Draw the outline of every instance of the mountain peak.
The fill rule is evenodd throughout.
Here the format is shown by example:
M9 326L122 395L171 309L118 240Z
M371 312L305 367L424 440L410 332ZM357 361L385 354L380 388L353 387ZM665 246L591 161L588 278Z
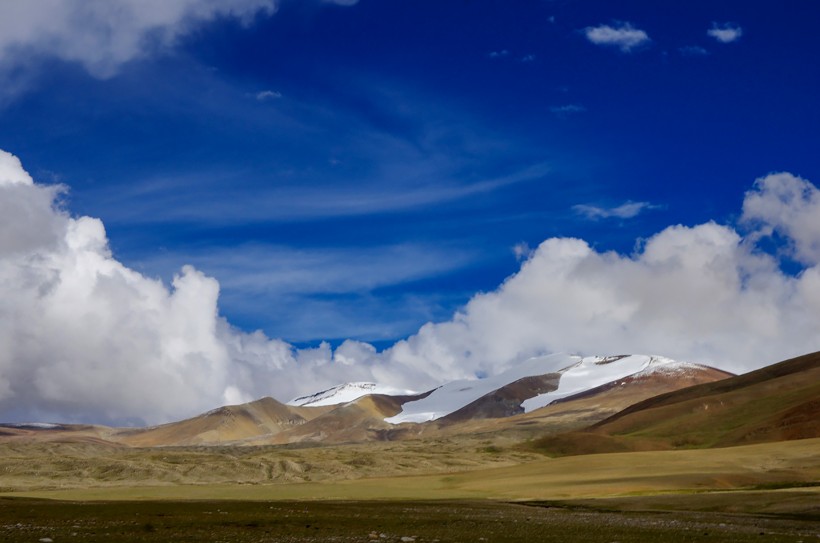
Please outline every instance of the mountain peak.
M554 354L530 358L497 375L475 380L460 380L444 384L422 399L405 403L400 414L384 419L391 424L407 422L421 423L442 418L487 395L524 378L554 375L557 385L542 392L532 389L529 396L522 397L519 406L525 413L544 407L557 400L633 375L647 375L657 372L681 374L696 372L704 367L659 356L637 355L591 356L583 357L575 355Z
M337 385L327 389L311 394L295 398L286 403L287 405L294 406L325 406L346 403L353 401L363 396L374 394L397 395L404 395L417 394L413 391L399 389L370 382L350 382Z

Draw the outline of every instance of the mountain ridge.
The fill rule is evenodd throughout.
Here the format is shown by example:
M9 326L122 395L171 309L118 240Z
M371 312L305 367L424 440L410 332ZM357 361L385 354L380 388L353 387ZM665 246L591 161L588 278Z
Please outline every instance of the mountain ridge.
M674 361L663 357L640 355L620 355L604 357L584 357L559 354L531 358L497 375L482 379L452 381L420 394L373 394L374 390L406 391L373 383L347 383L296 398L285 404L268 396L245 404L223 406L190 418L161 425L139 428L78 427L45 425L16 428L12 425L0 425L0 439L101 440L132 447L226 445L269 445L295 443L334 443L413 439L425 436L463 435L474 431L532 435L540 428L546 431L568 427L573 428L603 419L632 402L696 382L712 381L729 375L707 367ZM555 402L567 403L576 409L548 408ZM606 386L630 390L628 394L607 392ZM573 399L579 392L587 395Z
M552 455L568 455L641 450L721 447L807 438L820 437L820 351L790 359L745 374L681 389L644 399L583 429L539 439L533 446Z

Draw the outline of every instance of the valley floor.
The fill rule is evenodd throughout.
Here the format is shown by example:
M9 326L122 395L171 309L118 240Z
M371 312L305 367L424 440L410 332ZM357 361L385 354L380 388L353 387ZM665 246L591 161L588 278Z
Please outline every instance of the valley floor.
M770 541L809 542L820 538L820 438L716 449L638 452L549 458L498 442L413 441L312 448L279 447L130 449L89 443L6 443L0 451L0 540L12 542L181 541L267 542L272 541L377 541L387 543L430 543L466 541L656 542L711 541L731 542Z
M44 498L109 500L124 499L339 499L360 500L383 499L463 499L554 500L609 497L631 495L806 486L820 483L820 438L712 449L632 452L549 458L512 447L505 448L494 445L418 441L299 449L274 447L231 449L135 449L53 444L7 445L0 455L0 483L4 494Z
M758 516L728 514L724 512L654 511L635 511L621 512L588 504L517 504L505 502L447 501L352 501L348 502L260 501L161 501L89 503L0 498L0 540L11 542L49 541L96 542L100 541L141 542L157 541L304 542L323 541L405 543L542 541L567 543L648 542L789 542L818 540L818 517ZM736 500L737 495L722 501Z

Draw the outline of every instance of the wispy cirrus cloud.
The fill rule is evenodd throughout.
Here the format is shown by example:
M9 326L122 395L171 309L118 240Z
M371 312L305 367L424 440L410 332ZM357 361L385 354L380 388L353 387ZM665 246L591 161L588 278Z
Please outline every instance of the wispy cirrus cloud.
M171 253L147 254L134 258L134 264L147 273L170 279L178 270L180 262L188 263L220 282L222 308L235 317L257 322L264 328L292 341L313 341L319 339L366 337L374 338L403 336L414 331L412 325L437 317L430 312L437 305L436 294L405 292L389 295L384 292L412 282L428 280L471 266L480 258L477 252L456 245L412 243L358 247L348 246L297 248L249 242L240 246L220 247L208 246L183 249ZM271 312L270 308L295 308L286 312ZM384 294L375 297L376 290Z
M586 107L578 104L565 104L567 105L554 106L550 107L550 112L557 116L561 118L565 118L582 113L587 111Z
M643 30L637 28L628 22L620 22L613 25L607 25L603 24L595 27L586 27L583 31L587 39L593 44L617 48L623 52L628 53L644 45L648 44L651 40L648 34Z
M259 146L254 161L221 161L223 150L218 146L209 150L206 168L201 161L177 160L176 171L133 168L128 179L97 186L87 196L111 212L105 220L119 224L135 224L181 222L204 224L227 224L292 221L363 216L380 213L412 211L489 194L512 186L542 179L552 171L542 149L503 139L478 119L452 105L403 89L397 90L381 81L369 79L361 82L347 81L355 101L340 101L341 85L333 88L336 94L303 101L294 92L277 99L277 108L260 108L248 100L235 100L236 89L222 89L212 83L212 93L224 92L213 115L197 116L195 125L242 121L234 140L222 140L243 152L250 146ZM225 104L230 104L232 121L225 120Z
M432 164L419 164L414 168L397 164L392 168L386 167L381 171L395 184L389 185L381 184L382 177L361 180L361 185L334 185L330 183L301 186L295 183L267 188L258 188L251 192L232 186L231 181L242 178L243 172L187 174L179 181L166 177L130 190L119 187L99 189L95 195L108 205L114 206L111 221L133 224L176 222L223 224L258 222L296 221L371 215L376 213L409 211L426 206L431 206L500 190L511 185L537 180L549 175L550 169L548 163L539 163L496 177L465 181L459 178L457 163L451 163L449 172L432 168ZM196 198L173 188L185 186L191 179L198 179L200 187ZM117 208L116 202L130 201L130 205Z
M722 43L731 43L740 39L743 34L743 30L739 25L730 22L722 23L713 22L711 28L707 30L707 35Z
M653 209L658 209L660 206L652 204L648 202L635 202L629 201L615 207L603 207L587 204L580 204L573 206L573 210L578 214L590 220L596 220L612 218L625 219L633 218L645 211Z
M703 47L699 46L683 46L678 48L679 54L685 57L692 57L707 56L710 54L708 50Z
M269 90L264 90L256 93L255 98L261 102L279 99L279 98L283 98L281 92Z

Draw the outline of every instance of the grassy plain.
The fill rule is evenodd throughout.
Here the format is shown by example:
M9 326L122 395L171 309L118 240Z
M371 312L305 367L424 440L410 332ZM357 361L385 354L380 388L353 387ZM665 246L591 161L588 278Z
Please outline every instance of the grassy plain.
M806 542L820 539L820 438L719 449L636 452L552 458L480 441L436 444L427 441L312 448L279 447L206 449L200 448L134 449L90 445L52 444L16 444L0 453L0 541L145 542L157 541L290 542L335 541L339 542L434 543L469 541L545 541L607 543L710 541L733 542ZM270 468L284 461L297 479L272 478Z
M466 468L463 460L448 470L425 474L408 474L399 466L418 459L419 451L396 448L380 461L384 471L376 477L367 462L362 462L358 478L346 470L341 477L315 473L318 480L290 483L272 482L261 475L259 480L221 482L198 476L207 471L207 457L198 459L205 464L187 473L188 479L178 482L134 484L135 478L122 478L120 471L109 477L103 472L96 484L78 484L53 473L49 484L37 488L6 488L7 495L74 500L228 499L245 500L310 499L372 500L381 499L429 500L434 499L558 500L666 493L686 493L723 490L800 487L820 483L820 438L716 449L636 452L553 458L524 456L515 464L512 451L474 453L499 457L500 467L472 464ZM339 454L351 461L366 453L363 448L318 448L325 455ZM174 453L186 455L188 451L160 450L151 454L166 455L159 460L184 470L193 468L173 458ZM427 454L440 456L438 463L451 456L426 445ZM296 454L300 450L284 450L283 454ZM50 475L42 470L41 479L46 480ZM264 474L263 466L256 466L259 473ZM298 462L291 456L287 461ZM449 467L440 462L439 468ZM183 458L189 462L197 459Z

